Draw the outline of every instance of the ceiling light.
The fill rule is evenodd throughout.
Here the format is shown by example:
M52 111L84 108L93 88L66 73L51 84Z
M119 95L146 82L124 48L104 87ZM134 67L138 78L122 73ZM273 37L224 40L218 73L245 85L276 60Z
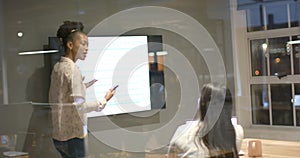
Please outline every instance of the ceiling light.
M300 44L300 40L295 40L297 41L288 41L287 44Z
M54 53L59 51L57 50L46 50L44 51L35 51L21 52L17 54L20 55L30 55L37 54L41 54Z

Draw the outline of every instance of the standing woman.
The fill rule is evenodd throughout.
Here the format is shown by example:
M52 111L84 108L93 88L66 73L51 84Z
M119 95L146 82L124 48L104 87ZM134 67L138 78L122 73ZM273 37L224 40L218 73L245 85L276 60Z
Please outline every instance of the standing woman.
M63 158L74 158L85 157L85 153L84 138L87 132L86 125L86 120L85 113L93 111L101 111L105 106L107 101L114 95L115 91L109 90L101 101L89 102L90 103L85 102L85 93L87 88L94 84L97 80L93 80L87 83L83 83L84 76L83 78L79 69L75 64L77 60L85 60L88 48L88 37L83 31L84 25L80 22L65 21L59 28L57 32L57 37L61 39L65 51L65 55L55 64L51 76L51 81L49 93L49 101L52 111L53 133L53 141L56 148Z

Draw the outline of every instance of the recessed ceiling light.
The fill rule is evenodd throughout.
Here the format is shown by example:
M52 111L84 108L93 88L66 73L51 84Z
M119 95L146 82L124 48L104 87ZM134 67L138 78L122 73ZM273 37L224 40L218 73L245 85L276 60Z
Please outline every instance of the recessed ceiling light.
M17 35L19 38L23 37L23 33L24 32L20 31L18 33L17 31Z

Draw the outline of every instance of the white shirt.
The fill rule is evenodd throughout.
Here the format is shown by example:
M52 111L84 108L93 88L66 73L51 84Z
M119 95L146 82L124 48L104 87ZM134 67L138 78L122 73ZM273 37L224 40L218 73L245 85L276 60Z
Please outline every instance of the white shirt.
M197 158L201 158L208 157L209 153L208 149L207 148L203 143L201 140L201 144L197 145L196 144L195 139L195 135L197 131L198 127L198 121L187 121L186 124L182 125L178 127L170 142L170 146L168 151L168 155L171 155L173 151L174 152L178 155L175 156L180 157ZM236 139L237 151L239 151L241 147L242 142L244 135L243 128L239 125L233 125L236 133Z

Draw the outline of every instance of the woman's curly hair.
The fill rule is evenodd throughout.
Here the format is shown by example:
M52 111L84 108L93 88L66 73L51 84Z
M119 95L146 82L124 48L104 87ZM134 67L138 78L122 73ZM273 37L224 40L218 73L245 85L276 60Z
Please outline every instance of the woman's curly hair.
M67 42L73 39L75 33L78 32L83 32L84 26L81 22L71 21L63 21L65 22L61 25L57 31L57 37L60 38L61 41L64 48L66 49L66 46Z

